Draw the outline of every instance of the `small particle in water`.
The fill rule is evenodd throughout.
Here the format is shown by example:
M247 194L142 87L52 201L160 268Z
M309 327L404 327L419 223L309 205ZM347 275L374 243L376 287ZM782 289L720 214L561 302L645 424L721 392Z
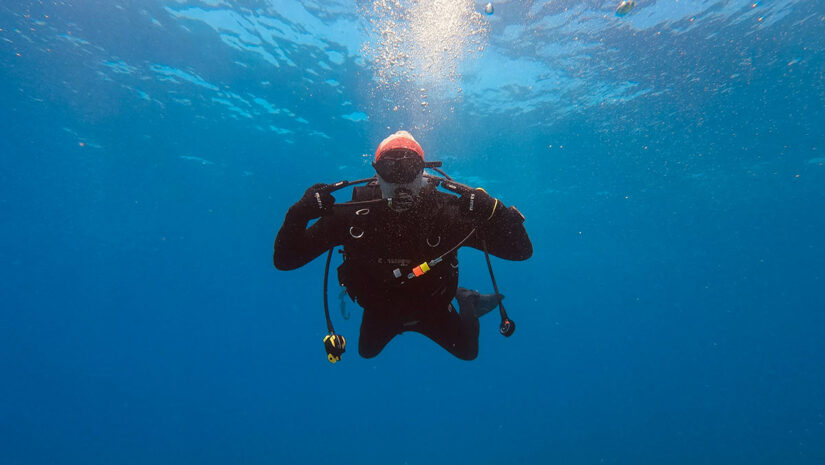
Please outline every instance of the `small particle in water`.
M488 15L492 15L494 12L494 8L492 4L493 3L487 3L485 7L485 13Z
M615 13L617 17L622 17L628 14L636 5L635 0L622 0L618 5Z

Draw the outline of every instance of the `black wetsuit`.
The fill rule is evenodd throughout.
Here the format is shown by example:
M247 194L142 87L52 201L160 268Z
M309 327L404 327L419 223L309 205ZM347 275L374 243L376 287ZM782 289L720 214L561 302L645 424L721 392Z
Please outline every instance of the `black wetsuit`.
M306 220L290 209L275 241L273 258L276 269L291 270L302 266L332 247L340 245L344 246L344 262L338 269L339 281L364 310L359 339L359 354L366 358L376 356L394 336L405 331L416 331L425 335L459 358L470 360L478 355L478 319L472 311L456 312L450 302L456 295L458 280L458 263L455 250L446 255L442 261L420 277L408 278L412 268L440 256L454 247L472 231L474 225L471 219L460 213L458 197L437 190L432 181L421 192L415 206L404 212L395 212L382 202L368 205L336 205L332 213L324 216L308 228ZM517 210L499 205L490 221L485 221L463 245L480 249L484 238L489 253L503 259L524 260L532 255L532 245L523 226L523 218ZM380 189L374 184L354 189L353 200L381 199Z

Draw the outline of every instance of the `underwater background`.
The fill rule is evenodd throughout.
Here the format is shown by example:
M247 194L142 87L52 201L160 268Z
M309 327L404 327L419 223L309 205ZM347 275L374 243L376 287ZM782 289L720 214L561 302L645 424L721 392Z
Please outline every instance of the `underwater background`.
M1 1L0 15L0 464L262 464L266 463L437 464L561 463L566 464L822 464L825 460L825 7L822 1L639 0L626 15L617 16L617 0L496 1L490 4L465 0L288 1L268 0L101 0ZM517 330L511 338L499 336L496 312L481 319L480 355L463 363L420 334L399 335L373 360L357 356L360 308L338 298L333 272L329 302L335 327L350 343L341 363L327 363L321 340L326 333L322 299L323 257L296 271L276 272L271 263L272 243L287 209L312 183L369 177L371 156L380 140L400 128L409 130L454 179L484 188L522 212L536 252L526 263L492 259L497 281ZM462 286L493 292L482 253L466 248L460 253Z

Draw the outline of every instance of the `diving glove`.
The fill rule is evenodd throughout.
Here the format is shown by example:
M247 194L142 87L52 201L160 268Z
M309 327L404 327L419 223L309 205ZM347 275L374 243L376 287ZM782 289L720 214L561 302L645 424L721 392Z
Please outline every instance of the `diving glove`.
M335 334L329 334L324 337L323 341L329 362L333 364L341 360L342 355L345 351L346 341L343 336Z
M497 199L491 196L482 188L477 188L463 194L459 199L461 212L468 216L478 223L482 223L491 220L498 208L504 208Z
M328 184L318 183L307 189L302 198L290 208L291 212L308 221L317 218L330 211L335 202L334 198L329 191L330 186Z

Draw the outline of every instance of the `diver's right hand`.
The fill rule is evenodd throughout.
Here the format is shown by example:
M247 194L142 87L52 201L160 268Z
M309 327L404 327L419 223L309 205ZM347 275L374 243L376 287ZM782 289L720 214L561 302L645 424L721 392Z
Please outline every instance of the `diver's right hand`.
M332 210L332 206L335 204L335 199L328 190L330 186L328 184L318 183L307 189L302 198L290 208L293 213L300 216L308 221L319 217Z

